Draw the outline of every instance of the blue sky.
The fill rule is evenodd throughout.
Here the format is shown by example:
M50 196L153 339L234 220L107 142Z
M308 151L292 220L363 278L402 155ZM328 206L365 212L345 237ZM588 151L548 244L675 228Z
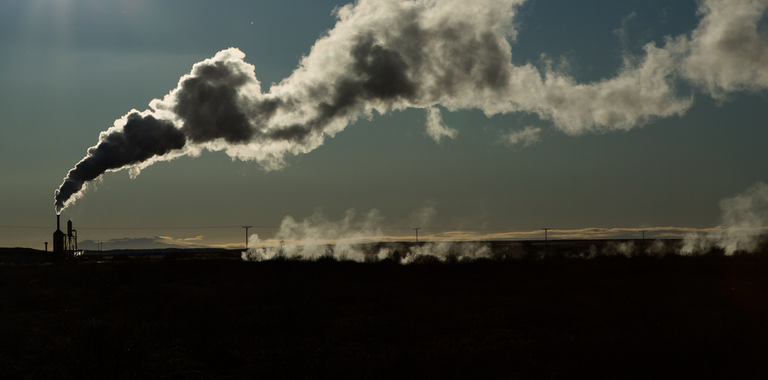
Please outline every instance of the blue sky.
M739 58L717 56L696 40L702 20L730 2L723 0L704 2L715 10L705 13L696 1L531 1L507 3L512 11L507 35L514 72L558 75L569 84L552 93L578 103L583 97L568 92L639 72L650 55L646 44L680 56L667 76L671 95L655 100L634 120L635 107L605 107L619 116L601 118L602 103L590 106L594 113L556 107L517 87L508 96L515 108L493 111L474 94L462 94L436 101L411 100L405 109L386 112L374 108L370 120L364 116L296 156L289 152L278 170L263 161L234 159L222 151L205 151L148 166L133 180L126 170L106 173L61 214L74 221L81 241L154 238L173 245L233 246L244 243L243 224L256 226L251 231L263 239L274 237L287 215L302 226L324 226L329 230L374 224L372 231L393 238L412 235L411 227L423 227L421 235L473 237L516 232L509 237L536 237L542 226L570 232L561 236L575 236L586 228L627 228L616 236L630 236L640 229L681 230L713 227L722 221L719 203L766 179L766 92L762 78L768 76L764 15L757 17L756 64L740 69L748 78L723 75L725 65L738 66ZM73 166L99 141L99 136L132 109L144 111L152 99L162 99L195 64L233 46L243 52L265 94L272 84L288 79L319 39L330 34L341 16L333 11L347 4L333 1L9 1L0 4L0 107L0 246L44 247L54 229L53 193ZM456 131L454 137L431 138L425 126L430 123L425 108L437 109L442 131ZM350 12L385 3L397 8L401 2L365 1L347 8ZM674 45L667 37L688 39ZM756 1L757 9L765 10L765 1Z

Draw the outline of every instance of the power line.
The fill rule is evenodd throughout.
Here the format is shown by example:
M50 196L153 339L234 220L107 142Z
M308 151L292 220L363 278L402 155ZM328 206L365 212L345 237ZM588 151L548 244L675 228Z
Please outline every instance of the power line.
M219 226L163 226L141 227L96 227L92 226L78 227L81 230L181 230L204 229L220 229L241 228L244 226L234 225L221 225ZM451 231L474 232L490 231L509 232L532 232L540 229L537 228L472 228L450 227L418 227L425 231ZM32 229L53 230L53 226L4 225L0 225L0 228L9 229ZM609 228L602 227L598 228L587 228L585 229L608 230L622 230L635 231L643 233L648 231L635 228L625 227L619 227ZM255 225L248 228L267 229L272 229L276 230L282 228L282 226L259 225ZM380 229L385 231L400 230L415 230L411 227L381 227ZM333 230L338 228L333 226L325 228L313 225L313 229L320 230Z
M236 228L240 228L243 226L192 226L188 227L79 227L79 229L88 230L173 230L196 229L221 229ZM280 227L268 226L255 226L257 228L267 228L276 229ZM254 226L249 226L249 228L254 227Z
M0 228L7 228L26 229L52 229L52 227L50 226L45 227L31 226L14 226L4 225L0 225Z
M248 229L254 227L252 226L243 226L241 227L245 229L246 239L245 248L248 249Z
M242 228L242 226L227 225L229 226L198 226L176 227L159 226L149 227L77 227L82 230L172 230L195 229L215 229L238 228ZM536 230L529 228L460 228L456 227L452 228L448 227L419 227L419 229L430 230L455 231L531 231ZM0 225L0 228L40 229L53 229L49 226L22 226ZM249 226L249 228L274 229L279 229L283 227L279 226L272 226L259 225L255 226ZM383 230L414 230L410 227L382 227ZM334 227L323 228L319 227L313 227L316 229L337 229Z

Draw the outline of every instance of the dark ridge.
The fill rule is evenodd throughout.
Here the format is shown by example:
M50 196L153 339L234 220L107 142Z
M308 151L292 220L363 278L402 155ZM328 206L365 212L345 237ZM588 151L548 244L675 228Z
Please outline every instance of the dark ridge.
M45 254L45 251L30 248L16 247L0 247L0 255L14 255L18 254L33 255L38 255Z
M727 256L715 254L693 257L668 255L662 258L609 256L592 259L481 260L453 265L391 265L387 261L375 264L333 260L244 262L232 258L180 251L172 260L145 256L103 255L100 260L70 261L46 265L0 266L0 378L125 379L168 378L220 379L241 378L387 379L398 378L452 379L615 378L764 378L768 373L768 303L768 250L758 254Z

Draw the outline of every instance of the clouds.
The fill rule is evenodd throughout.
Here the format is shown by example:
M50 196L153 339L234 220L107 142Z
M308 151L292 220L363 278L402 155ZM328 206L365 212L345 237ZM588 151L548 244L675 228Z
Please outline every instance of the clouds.
M384 1L362 0L336 9L337 24L316 42L291 75L263 92L253 66L244 61L245 55L236 48L224 49L211 58L196 64L169 94L150 103L151 110L131 112L116 122L69 174L55 196L58 210L81 196L85 183L110 170L128 169L133 176L154 162L186 155L198 155L203 150L224 151L233 158L257 162L269 171L284 168L288 156L308 153L362 117L410 108L424 108L427 113L427 135L438 143L445 137L456 138L458 131L444 125L438 104L448 110L479 109L489 116L502 113L525 112L551 122L555 128L569 135L629 130L659 118L683 116L695 101L692 94L679 95L679 82L690 81L718 98L731 91L764 89L768 86L767 43L758 26L768 0L707 0L700 5L701 23L688 35L669 37L663 46L645 44L642 57L627 56L618 75L591 83L577 83L572 77L551 66L514 65L511 59L516 32L517 10L524 0L481 0L470 2L455 0ZM526 129L506 137L510 144L531 144L537 140L540 130ZM128 138L129 131L141 131L138 138Z

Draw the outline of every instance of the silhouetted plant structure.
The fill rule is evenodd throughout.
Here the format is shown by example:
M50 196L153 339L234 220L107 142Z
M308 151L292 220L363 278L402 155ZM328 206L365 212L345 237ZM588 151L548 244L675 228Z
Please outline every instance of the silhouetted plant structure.
M440 264L441 260L437 257L433 255L425 254L419 254L415 256L414 257L410 263L413 264L419 265L432 264Z
M285 242L283 238L280 239L280 244L276 253L273 257L273 260L284 260L287 258L285 253L284 244Z
M461 258L461 252L458 251L456 247L451 247L447 253L446 254L445 259L445 263L450 264L454 264L459 262Z
M349 254L350 253L346 250L342 250L338 253L337 260L340 261L350 261Z
M371 253L367 253L364 257L364 262L367 263L376 263L380 261L376 254Z
M333 246L329 245L325 249L324 253L317 257L316 262L324 262L322 263L330 262L334 262L339 261L337 257L334 255L334 251Z
M386 259L393 261L391 262L400 263L402 260L402 256L399 250L395 249L394 249L387 255Z

